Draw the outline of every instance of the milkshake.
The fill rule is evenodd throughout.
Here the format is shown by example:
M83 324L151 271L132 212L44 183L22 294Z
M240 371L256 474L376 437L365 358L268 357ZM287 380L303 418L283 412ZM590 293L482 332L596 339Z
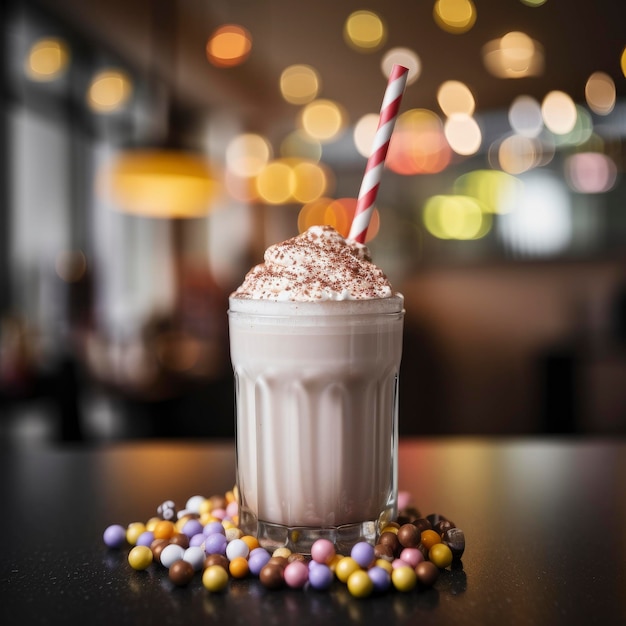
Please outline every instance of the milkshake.
M236 386L236 416L237 482L240 502L240 526L244 532L257 536L261 544L270 549L283 546L305 553L317 538L329 538L342 550L361 540L374 542L381 527L397 513L397 435L398 377L402 343L403 297L394 293L384 273L372 263L367 246L346 240L330 227L315 226L297 237L267 248L264 263L253 268L229 300L230 347Z

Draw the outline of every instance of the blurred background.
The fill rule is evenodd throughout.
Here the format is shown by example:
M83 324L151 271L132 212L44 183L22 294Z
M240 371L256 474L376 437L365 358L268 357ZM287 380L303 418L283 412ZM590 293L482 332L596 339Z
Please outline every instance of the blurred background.
M373 257L406 298L406 333L401 378L400 431L418 435L523 435L550 434L621 435L626 432L626 29L626 4L612 0L315 0L6 0L2 5L2 108L0 148L0 442L13 446L45 441L101 442L134 437L230 437L233 433L233 393L227 331L227 298L269 244L292 236L316 223L329 223L347 235L389 72L395 62L409 67L409 78L368 236Z

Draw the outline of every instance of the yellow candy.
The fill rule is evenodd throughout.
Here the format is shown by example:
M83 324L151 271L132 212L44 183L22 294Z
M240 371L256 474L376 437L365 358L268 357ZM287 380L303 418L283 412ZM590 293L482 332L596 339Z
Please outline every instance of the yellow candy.
M161 518L154 516L147 521L145 525L147 531L154 531L154 529L156 525L160 520L161 522Z
M381 558L376 560L375 565L380 567L384 569L390 574L391 574L393 570L393 566L390 562L386 560Z
M335 569L335 573L338 579L346 584L351 574L357 570L361 569L358 563L351 557L345 556L337 563Z
M361 569L358 569L350 574L347 581L348 589L353 596L361 598L369 596L373 590L373 583L366 571Z
M131 567L136 570L144 570L153 562L153 554L150 548L146 546L135 546L130 551L128 557L128 561Z
M283 557L287 558L291 555L292 551L288 548L284 547L282 547L275 549L271 556L278 557Z
M382 529L381 534L387 532L391 532L397 535L398 533L398 528L390 525L391 526L386 526L386 527Z
M333 573L335 573L337 565L345 555L339 554L335 554L328 565Z
M203 572L202 579L203 586L208 590L212 592L218 592L224 590L228 584L229 578L228 572L220 565L211 565Z
M393 570L391 576L394 587L399 591L406 592L410 591L417 585L417 576L413 568L406 566L401 566Z
M449 547L442 543L437 543L432 546L429 551L429 560L433 562L438 568L443 569L447 568L452 563L453 555Z
M249 535L245 535L240 538L248 545L250 551L254 550L260 546L258 539L256 537Z
M141 522L134 522L129 524L126 531L126 536L127 542L131 545L135 545L139 536L146 530L146 526Z

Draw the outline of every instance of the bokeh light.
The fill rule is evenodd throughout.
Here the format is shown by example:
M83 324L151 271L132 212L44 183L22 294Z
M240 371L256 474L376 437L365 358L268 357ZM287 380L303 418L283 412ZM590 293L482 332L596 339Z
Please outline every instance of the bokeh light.
M544 98L541 105L542 116L545 126L556 135L569 133L575 127L577 116L577 109L575 104L570 96L563 91L555 90L548 93Z
M600 115L607 115L614 109L616 100L616 90L614 81L609 75L603 72L594 72L589 78L585 86L585 96L587 104L591 110Z
M521 78L541 75L544 70L544 54L543 47L523 32L514 31L506 34L501 38L493 40L484 45L482 51L483 62L487 70L493 75L499 78Z
M288 202L292 199L296 185L296 177L290 163L287 160L281 159L269 162L256 177L256 185L258 194L261 199L270 204L283 204Z
M443 171L451 161L452 151L445 137L441 120L437 114L427 109L411 109L399 115L389 146L386 162L386 166L392 171L400 175L433 174Z
M539 157L538 150L538 143L535 139L521 135L514 134L503 139L499 144L497 151L497 161L500 168L505 172L515 175L529 170L537 166Z
M336 139L343 130L347 122L345 110L339 104L331 100L325 99L318 99L306 105L302 110L300 116L300 120L301 128L311 137L323 143Z
M475 100L470 88L461 81L453 80L448 80L441 84L437 92L437 101L444 115L449 116L455 113L459 113L469 115L473 115L475 108Z
M565 184L555 176L544 170L535 170L523 175L523 193L511 197L512 209L499 218L496 224L497 234L507 249L516 255L530 257L543 257L557 254L564 251L571 242L573 228L570 201Z
M359 154L365 157L369 157L379 122L379 114L371 113L363 116L358 120L354 127L353 134L353 138L355 146Z
M437 0L434 5L433 12L433 16L436 23L440 28L447 32L455 34L459 34L467 32L474 26L477 16L477 12L474 3L470 0Z
M620 65L622 73L626 78L626 46L625 46L622 52L620 59Z
M280 145L279 151L281 156L287 158L297 158L317 162L321 159L322 153L322 147L319 141L313 138L301 129L296 129L288 134L283 140Z
M524 95L515 98L509 107L508 118L512 129L518 134L528 137L537 137L540 133L543 127L543 120L541 110L541 106L537 100L530 96Z
M491 217L483 212L478 201L472 197L460 195L441 195L430 196L424 205L422 218L424 225L429 233L440 239L470 240L482 237L489 231L491 224Z
M325 168L318 163L312 162L302 161L293 166L293 172L295 177L295 181L293 191L293 197L297 202L304 203L310 202L316 200L328 191L329 177Z
M216 178L206 159L201 155L175 150L137 150L125 151L99 173L97 185L99 191L106 195L110 195L112 200L121 211L145 216L164 218L182 218L206 215L213 207L213 203L219 188Z
M472 116L460 113L455 113L446 119L444 126L444 133L447 141L450 146L457 154L465 156L471 155L477 153L482 143L482 133L478 124Z
M116 111L124 107L131 97L132 91L132 83L128 75L124 72L120 70L104 70L97 73L93 78L89 86L87 94L87 101L90 108L94 111L100 113L108 113Z
M227 24L221 26L214 31L207 42L206 47L207 58L214 66L223 68L237 66L244 62L248 57L252 48L252 37L247 29L237 24Z
M420 76L422 67L420 59L416 52L408 48L402 47L397 47L391 49L386 52L381 61L381 70L386 79L390 76L393 66L397 64L408 68L407 79L407 85L413 84Z
M256 202L259 198L256 181L256 176L239 176L227 168L224 173L224 182L225 190L231 198L243 203L251 203Z
M65 41L59 38L44 38L35 42L29 51L25 63L25 70L28 77L33 80L43 82L58 79L66 70L68 66L70 57L69 49Z
M372 11L364 10L358 10L349 15L344 25L344 39L350 46L359 51L364 52L371 52L380 48L383 44L386 38L386 27L381 17Z
M474 198L478 201L482 211L488 213L499 214L510 210L511 206L510 197L522 192L522 184L516 177L499 170L473 170L457 178L453 187L455 194Z
M87 260L83 250L64 250L59 252L55 260L55 269L57 274L64 282L73 283L80 281L85 276L87 269Z
M282 72L280 79L280 89L283 97L288 103L299 105L307 104L316 98L320 88L320 79L317 71L312 67L308 65L291 65Z
M541 6L547 2L547 0L520 0L522 4L524 4L533 7Z
M298 216L298 232L303 232L313 225L330 225L347 238L357 205L357 199L350 197L335 199L327 197L322 197L303 206ZM375 208L372 214L365 239L366 243L375 238L380 228L380 212Z
M579 146L585 143L591 138L593 131L593 121L591 115L587 109L579 105L575 105L576 113L576 118L573 127L567 133L555 135L554 138L556 146Z
M595 194L608 192L614 187L617 177L617 168L615 163L609 156L595 152L582 152L571 155L566 159L564 168L566 180L571 188L578 193Z
M267 139L260 135L253 133L245 133L237 136L228 143L225 154L226 166L228 170L241 177L249 177L258 175L268 162L272 155L271 147Z

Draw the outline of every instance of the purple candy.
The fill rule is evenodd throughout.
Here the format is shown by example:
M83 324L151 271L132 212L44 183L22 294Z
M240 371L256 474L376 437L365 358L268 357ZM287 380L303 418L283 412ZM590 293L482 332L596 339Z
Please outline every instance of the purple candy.
M267 563L272 556L263 548L256 548L250 552L248 559L248 563L249 569L251 574L258 576L261 570Z
M140 534L136 541L136 545L141 546L147 546L149 547L154 540L154 533L151 531L145 531Z
M213 534L206 537L205 542L205 551L207 555L214 554L219 554L226 555L226 547L228 542L225 535L217 534Z
M374 547L366 542L358 542L353 547L350 555L361 567L366 568L374 560L375 554Z
M203 533L199 533L192 536L189 541L189 547L201 546L204 542L205 541L205 537Z
M182 533L186 535L186 536L190 538L195 535L203 532L203 525L196 519L189 519L184 525L182 529Z
M379 566L374 566L368 570L368 574L373 584L375 590L381 592L386 591L389 587L391 583L391 578L388 572L383 568Z
M103 536L104 543L109 547L114 548L120 548L126 543L126 529L122 526L118 524L113 524L105 529Z
M309 567L309 585L315 589L320 590L325 590L329 588L334 579L334 575L331 569L326 565L319 563L312 567Z
M203 535L208 536L214 534L220 534L225 535L225 531L224 527L221 522L217 521L213 521L206 524L203 529Z

